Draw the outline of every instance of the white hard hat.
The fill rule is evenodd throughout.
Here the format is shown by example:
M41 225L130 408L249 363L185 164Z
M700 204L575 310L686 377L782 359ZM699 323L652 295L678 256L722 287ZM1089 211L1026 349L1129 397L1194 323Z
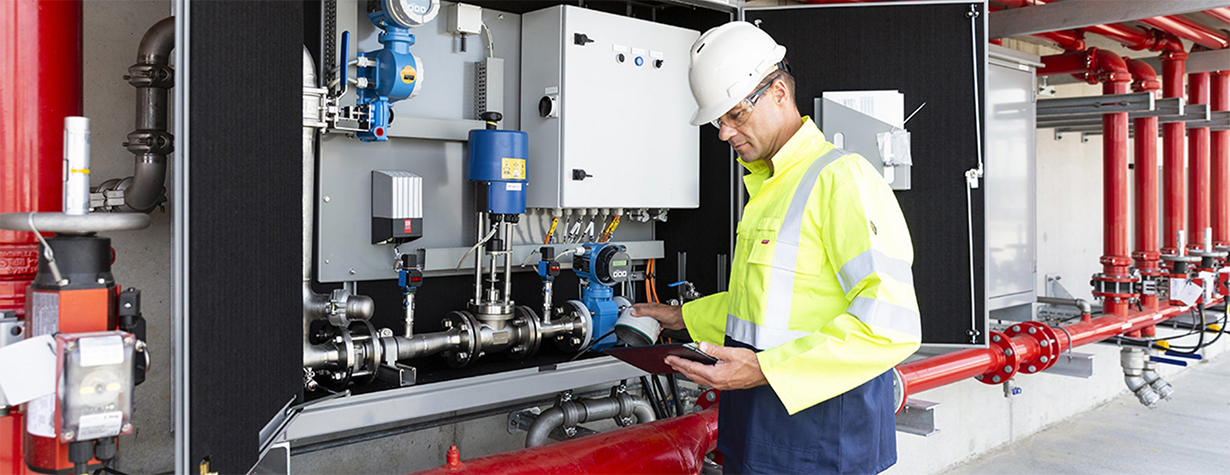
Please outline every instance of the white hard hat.
M716 120L754 91L757 84L772 71L785 56L786 48L778 44L769 35L752 24L744 21L734 21L709 30L698 38L690 50L691 67L688 74L691 90L698 107L691 120L692 125L697 126Z

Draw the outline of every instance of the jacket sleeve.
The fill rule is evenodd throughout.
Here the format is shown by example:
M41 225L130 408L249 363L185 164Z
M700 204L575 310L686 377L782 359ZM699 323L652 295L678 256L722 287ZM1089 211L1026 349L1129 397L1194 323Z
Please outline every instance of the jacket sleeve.
M884 373L917 350L921 340L920 322L911 269L913 252L909 233L894 195L870 166L853 166L853 178L826 190L818 186L824 202L805 225L818 226L825 252L849 303L845 311L819 330L758 354L762 372L791 415L848 391Z
M682 307L682 313L686 328L693 340L698 342L703 341L723 346L725 339L725 327L728 308L728 292L721 292L706 296L702 298L685 303Z

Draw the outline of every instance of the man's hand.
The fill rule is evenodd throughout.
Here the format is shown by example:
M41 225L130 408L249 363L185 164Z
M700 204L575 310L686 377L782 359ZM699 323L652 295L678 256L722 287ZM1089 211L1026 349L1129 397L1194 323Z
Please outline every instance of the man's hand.
M748 349L725 347L702 342L700 346L700 350L720 360L716 364L708 365L673 356L666 357L665 362L674 369L699 384L713 387L720 390L735 389L744 389L769 384L761 370L756 354Z
M632 306L632 316L645 317L651 317L658 321L664 328L672 330L681 330L685 328L681 307L668 305L657 303L640 303Z

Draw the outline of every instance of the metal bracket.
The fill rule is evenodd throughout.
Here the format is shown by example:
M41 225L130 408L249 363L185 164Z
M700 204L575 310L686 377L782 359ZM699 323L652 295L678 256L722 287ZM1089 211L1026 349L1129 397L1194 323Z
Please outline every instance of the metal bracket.
M399 363L393 365L382 364L378 367L378 379L389 383L396 384L400 387L416 385L417 371L415 367L410 366Z
M934 409L939 403L907 398L904 408L896 415L896 431L927 437L940 432L935 428Z
M520 432L526 432L535 419L542 413L540 407L530 407L525 409L520 410L509 413L508 418L508 425L507 429L510 434L514 434Z
M1045 373L1087 379L1091 377L1094 373L1094 354L1065 352L1057 356L1055 365L1044 371Z

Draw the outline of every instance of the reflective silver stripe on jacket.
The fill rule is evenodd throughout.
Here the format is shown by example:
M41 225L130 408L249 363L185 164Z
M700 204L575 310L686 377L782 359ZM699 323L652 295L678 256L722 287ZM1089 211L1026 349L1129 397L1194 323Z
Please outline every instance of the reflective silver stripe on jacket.
M848 293L860 282L872 274L878 272L891 277L900 282L913 285L913 281L911 265L907 261L890 257L875 249L869 249L842 266L838 274L839 281L844 292Z
M749 345L758 350L764 350L774 348L793 340L807 335L810 333L796 330L767 328L728 314L726 324L726 335L736 341Z
M880 300L863 297L856 297L848 307L847 312L859 318L863 323L893 330L917 337L921 337L920 316L916 311Z
M737 341L761 350L773 348L810 333L788 329L792 302L794 281L803 218L807 203L819 174L828 164L849 153L843 150L835 148L818 158L808 167L797 186L777 234L774 254L769 276L764 325L759 325L732 315L727 316L726 335Z

